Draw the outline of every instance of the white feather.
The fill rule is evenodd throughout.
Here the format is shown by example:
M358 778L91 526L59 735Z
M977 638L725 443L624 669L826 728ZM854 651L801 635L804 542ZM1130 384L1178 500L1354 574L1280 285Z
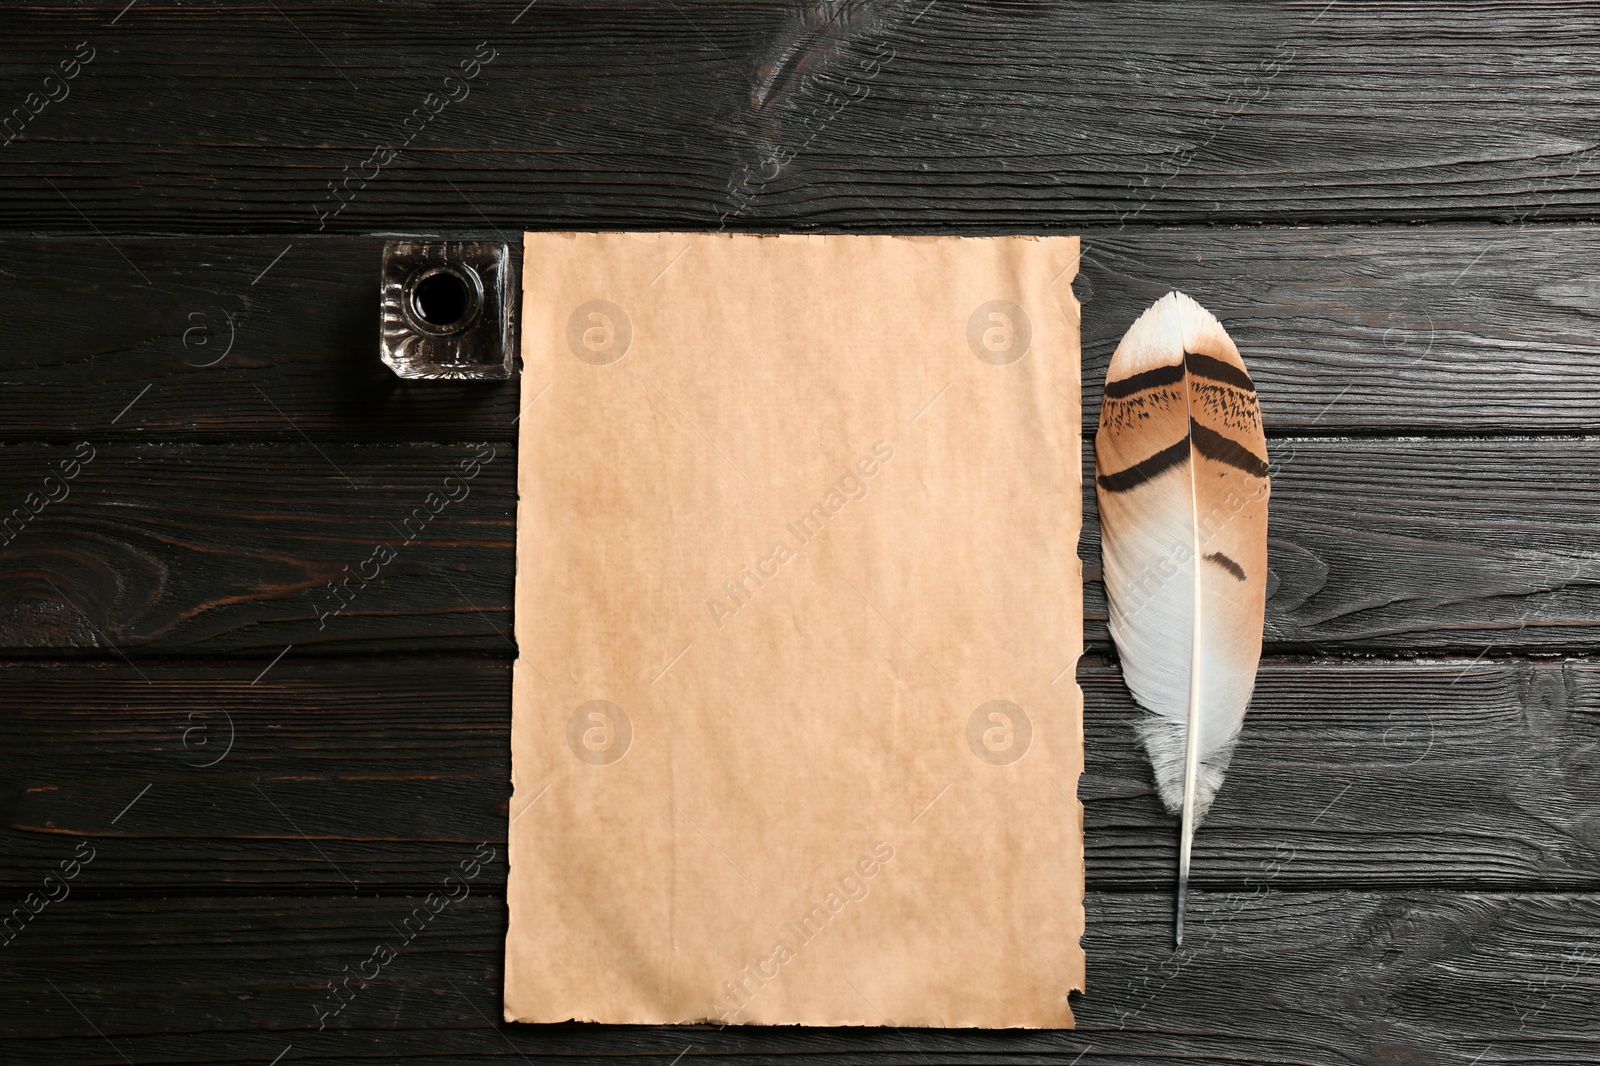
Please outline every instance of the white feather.
M1248 707L1260 654L1266 583L1266 511L1269 492L1265 440L1253 385L1233 343L1217 320L1187 296L1173 292L1148 309L1125 335L1110 364L1096 448L1104 570L1110 608L1110 625L1130 692L1147 713L1140 728L1164 805L1185 815L1180 857L1180 896L1187 878L1189 840L1220 788Z

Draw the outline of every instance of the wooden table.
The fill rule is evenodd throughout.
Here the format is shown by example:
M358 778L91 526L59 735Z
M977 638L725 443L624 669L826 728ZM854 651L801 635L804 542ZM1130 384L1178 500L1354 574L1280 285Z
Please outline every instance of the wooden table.
M0 644L0 879L13 921L0 936L0 1060L10 1063L454 1062L536 1060L897 1062L1559 1064L1600 1061L1600 446L1600 229L1600 8L1576 5L1096 5L927 3L355 3L118 1L11 5L3 22L0 266L6 323L0 366ZM732 230L1082 234L1086 431L1114 343L1142 306L1179 287L1219 314L1252 362L1276 458L1267 659L1228 785L1200 836L1188 943L1169 945L1175 826L1156 801L1105 626L1092 491L1086 499L1089 650L1078 672L1087 703L1088 994L1075 997L1075 1033L498 1026L504 902L516 405L515 386L400 382L377 361L376 278L385 233L517 238L525 227ZM472 491L334 616L328 595L461 460L492 448ZM495 853L471 888L329 1018L330 992L483 842Z

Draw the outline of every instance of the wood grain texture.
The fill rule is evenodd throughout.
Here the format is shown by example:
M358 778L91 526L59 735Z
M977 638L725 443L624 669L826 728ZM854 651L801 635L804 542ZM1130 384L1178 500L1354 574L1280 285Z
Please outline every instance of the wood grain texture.
M1588 267L1600 254L1600 234L1585 228L1464 226L1440 230L1143 230L1089 235L1076 287L1083 305L1085 435L1093 436L1105 368L1126 327L1153 301L1174 288L1187 291L1221 316L1249 358L1272 435L1361 433L1378 435L1590 432L1600 428L1600 345L1596 329L1597 290ZM21 442L82 436L171 440L402 441L514 440L518 401L513 384L401 382L377 360L376 278L381 238L118 238L116 249L97 238L0 240L0 275L6 278L18 348L0 369L0 440Z
M8 969L28 977L0 1002L0 1054L10 1063L219 1063L413 1061L683 1062L1038 1063L1424 1064L1428 1066L1562 1066L1595 1060L1593 997L1600 980L1600 897L1590 894L1278 892L1266 870L1259 884L1240 892L1191 896L1190 939L1181 953L1170 948L1170 898L1164 894L1088 894L1089 994L1073 997L1076 1032L1017 1031L497 1025L505 902L486 887L445 906L408 941L397 930L424 898L260 898L245 909L234 900L63 901L50 906L4 950ZM346 1006L319 1031L331 983L350 975ZM397 952L362 988L360 972L379 943ZM503 853L481 873L480 885L504 875ZM839 973L840 996L853 996L851 974Z
M1600 153L1593 144L1600 6L1575 4L1004 4L499 1L480 5L233 0L203 5L89 0L8 8L0 116L23 128L0 133L0 283L10 300L0 379L0 527L80 440L98 449L64 497L0 539L0 919L82 843L98 849L66 897L0 940L0 1061L24 1063L516 1062L1181 1063L1449 1066L1594 1062L1600 965L1600 593L1592 536L1599 499L1600 365L1594 342ZM1169 948L1173 840L1130 732L1134 711L1111 658L1085 660L1090 993L1076 999L1078 1033L498 1027L504 856L321 1032L316 1007L484 839L498 848L505 829L515 387L398 383L376 361L376 252L388 232L516 237L524 227L899 232L1082 232L1086 426L1113 346L1140 309L1178 287L1222 316L1256 372L1276 460L1268 659L1227 787L1200 837L1188 950ZM497 458L336 616L328 590L434 493L480 440ZM1107 655L1091 490L1083 545L1090 642ZM96 51L62 99L44 103L45 77L83 41ZM429 104L481 42L493 53L462 100ZM914 636L916 601L884 607Z
M1592 219L1600 208L1590 115L1600 98L1590 73L1600 58L1600 12L1576 4L1547 9L1440 2L1402 7L1374 3L1061 5L692 3L665 5L501 2L474 6L472 17L420 0L389 4L238 1L201 7L142 2L119 18L109 5L30 4L7 15L11 55L0 99L16 108L82 40L97 51L60 102L44 105L7 147L1 185L11 231L277 233L416 231L485 219L499 227L927 227L998 230L1164 223ZM482 43L496 55L464 92L443 83ZM434 93L459 96L407 134L402 123ZM386 167L370 162L376 147L404 148Z
M1077 290L1082 301L1086 427L1096 427L1106 366L1124 331L1143 310L1173 288L1186 292L1220 318L1246 358L1259 392L1268 435L1327 434L1471 436L1497 432L1554 433L1593 432L1600 424L1600 289L1588 265L1600 255L1600 233L1591 228L1466 226L1427 229L1151 230L1086 235Z
M291 653L260 678L258 662L10 664L0 669L0 885L14 897L31 889L82 840L98 850L93 869L73 889L84 896L358 890L364 895L423 890L449 873L464 845L504 840L509 796L509 662L459 657L298 658ZM1195 850L1196 883L1210 890L1238 890L1276 859L1280 887L1397 886L1600 890L1600 659L1563 662L1268 660L1263 664L1252 709L1229 778ZM1090 658L1077 671L1086 701L1086 774L1082 782L1089 884L1101 889L1159 891L1171 880L1176 822L1162 811L1133 730L1137 714L1114 664Z
M509 609L514 561L514 458L503 445L319 446L308 439L298 444L174 445L111 444L98 448L63 487L60 464L86 452L74 445L0 447L0 483L5 489L0 578L0 640L10 653L83 648L111 658L151 651L253 649L270 658L291 643L301 656L328 646L436 650L479 647L510 656Z

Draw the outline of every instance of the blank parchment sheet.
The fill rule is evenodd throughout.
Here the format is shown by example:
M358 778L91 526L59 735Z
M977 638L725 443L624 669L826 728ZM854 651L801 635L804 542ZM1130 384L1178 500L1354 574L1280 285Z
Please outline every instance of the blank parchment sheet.
M1069 992L1083 987L1082 705L1073 670L1082 646L1080 349L1076 237L967 238L538 233L525 237L514 702L506 1018L524 1021L1013 1027L1070 1027Z

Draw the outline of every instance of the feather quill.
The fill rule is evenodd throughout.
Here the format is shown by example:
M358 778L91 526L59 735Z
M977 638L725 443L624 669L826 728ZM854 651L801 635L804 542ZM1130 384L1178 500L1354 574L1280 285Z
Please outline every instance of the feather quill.
M1217 319L1186 295L1173 291L1151 306L1125 334L1109 365L1096 442L1097 485L1111 632L1120 654L1125 682L1146 714L1139 725L1163 803L1181 818L1175 939L1181 946L1192 838L1220 786L1247 711L1261 652L1267 576L1267 505L1270 489L1266 444L1255 388L1235 345Z

